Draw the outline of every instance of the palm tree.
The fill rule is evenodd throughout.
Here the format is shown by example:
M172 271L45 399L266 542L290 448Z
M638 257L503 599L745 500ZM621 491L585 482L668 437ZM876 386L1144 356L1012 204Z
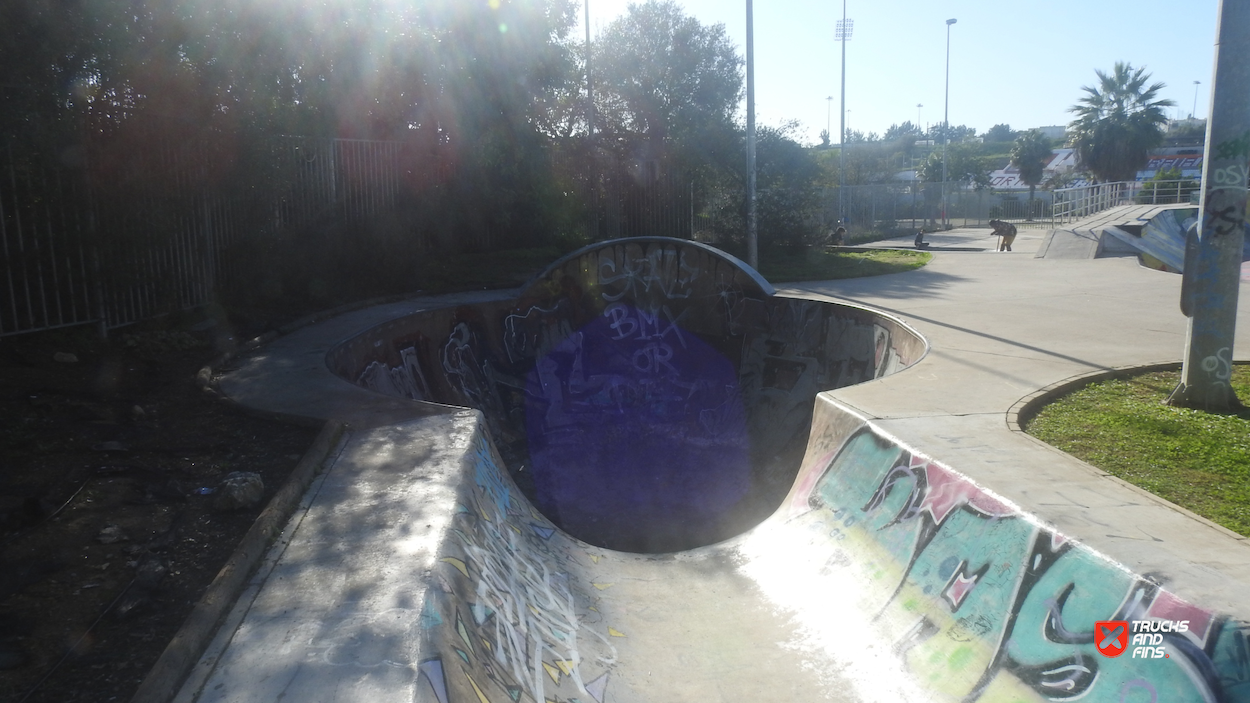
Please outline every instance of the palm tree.
M1030 203L1028 211L1031 219L1035 188L1042 181L1045 167L1052 153L1050 140L1038 129L1033 129L1023 134L1015 140L1010 153L1010 163L1019 170L1021 180L1029 186L1029 199Z
M1157 99L1157 95L1166 85L1160 82L1147 85L1150 75L1142 68L1134 69L1130 63L1117 62L1111 74L1096 70L1100 85L1081 87L1087 94L1068 110L1078 116L1069 126L1080 162L1100 181L1134 181L1137 170L1146 163L1148 150L1162 143L1163 135L1161 128L1166 122L1163 108L1173 106L1174 102L1168 99Z

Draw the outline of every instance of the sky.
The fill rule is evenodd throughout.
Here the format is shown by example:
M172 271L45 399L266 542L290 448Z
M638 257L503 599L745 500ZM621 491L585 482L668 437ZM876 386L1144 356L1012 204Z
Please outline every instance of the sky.
M1095 70L1111 71L1116 61L1126 61L1152 74L1152 80L1167 84L1159 96L1177 102L1168 117L1206 116L1213 71L1217 0L1051 0L1045 4L981 0L846 0L846 17L853 21L853 35L846 47L846 128L881 134L894 123L934 124L943 121L947 19L958 20L950 29L949 123L974 127L979 135L1000 122L1017 129L1066 124L1073 118L1067 111L1082 95L1081 87L1096 84ZM814 145L828 123L837 143L840 96L841 47L834 37L836 22L842 18L842 3L835 0L762 0L753 3L756 110L757 124L776 126L795 119L799 122L798 140ZM722 24L745 58L746 29L745 0L677 0L687 13L706 25ZM589 0L592 42L600 29L625 13L630 0ZM579 14L576 36L584 38L585 22Z

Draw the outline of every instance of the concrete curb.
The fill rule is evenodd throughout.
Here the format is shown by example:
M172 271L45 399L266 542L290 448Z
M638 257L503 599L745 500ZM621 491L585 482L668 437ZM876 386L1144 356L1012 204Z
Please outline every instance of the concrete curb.
M313 479L321 470L345 430L344 423L333 419L326 422L321 431L295 468L286 483L280 488L243 538L233 554L217 575L136 691L130 703L164 703L171 700L213 637L217 628L230 609L274 539L281 531Z
M1091 372L1066 379L1028 395L1016 403L1007 414L1007 423L1010 430L1049 450L1069 456L1061 450L1027 433L1023 427L1047 405L1057 399L1093 383L1111 379L1122 379L1153 372L1170 371L1179 372L1182 366L1181 362L1159 362L1150 364L1128 366ZM1156 502L1239 541L1249 541L1250 537L1244 536L1212 521L1188 509L1084 461L1077 459L1093 474L1110 481L1143 497L1146 502ZM1243 360L1234 364L1246 364Z
M1093 383L1111 379L1122 379L1142 374L1163 371L1180 371L1181 362L1169 361L1099 370L1071 377L1036 391L1023 397L1012 406L1006 416L1008 428L1016 432L1025 433L1024 425L1036 416L1044 406L1061 397Z
M319 312L307 315L244 342L214 359L200 369L196 376L196 382L203 390L215 393L214 375L216 370L243 354L281 337L308 326L351 312L369 307L399 302L429 296L421 290L412 293L378 297L341 305Z

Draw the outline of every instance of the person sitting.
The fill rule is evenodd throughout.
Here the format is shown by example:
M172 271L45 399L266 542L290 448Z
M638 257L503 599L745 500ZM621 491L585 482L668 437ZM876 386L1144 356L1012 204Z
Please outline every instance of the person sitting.
M835 246L840 246L844 245L847 232L846 228L842 226L837 227L832 236L832 244Z
M923 242L925 231L922 227L918 232L914 240L914 246L919 249L925 249L930 247L930 242Z

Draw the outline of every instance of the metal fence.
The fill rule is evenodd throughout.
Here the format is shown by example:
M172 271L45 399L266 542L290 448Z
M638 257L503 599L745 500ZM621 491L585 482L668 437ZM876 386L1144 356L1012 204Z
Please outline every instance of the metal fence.
M1026 191L1001 191L971 188L963 183L947 183L946 188L946 215L944 219L942 204L942 183L883 184L845 187L840 194L837 187L827 190L823 200L827 220L836 221L840 210L853 227L882 231L899 228L937 227L944 220L955 226L987 226L990 219L1009 221L1020 227L1053 228L1119 205L1196 203L1201 186L1195 179L1136 182L1117 182L1054 190L1036 190L1031 199Z
M6 151L7 161L0 176L0 252L3 256L0 313L0 336L31 330L56 328L99 320L102 314L98 255L90 246L91 216L81 182L58 174L50 174L29 162L18 162Z
M403 142L282 137L248 156L226 141L155 145L103 155L87 154L75 168L6 149L0 157L0 336L95 322L103 332L158 315L206 304L232 279L227 250L240 241L263 244L311 223L367 221L421 199L412 194L435 192L429 186L449 181L452 169L436 149ZM1120 204L1193 202L1199 186L1192 180L1135 183L1112 183L1027 194L974 189L948 182L943 211L942 183L898 183L826 189L812 208L812 198L760 191L758 202L784 212L773 225L820 232L844 217L855 231L933 228L945 220L956 226L978 226L1000 218L1021 226L1054 227ZM551 162L557 177L570 188L572 220L581 222L591 239L652 235L731 241L741 236L744 209L742 189L725 191L655 163L556 154ZM434 248L430 235L407 228L404 235L420 247ZM506 235L489 234L476 246L497 246ZM349 237L364 230L349 225L334 236Z
M71 167L6 147L0 158L0 336L92 323L104 332L155 316L209 303L229 278L227 248L244 237L264 239L283 229L332 218L349 221L379 215L394 208L402 193L419 181L438 177L443 169L405 143L280 138L260 161L263 173L247 172L258 163L242 161L231 145L205 142L149 145L141 150L85 156L84 163Z
M945 213L943 206L943 189L941 183L908 183L837 187L827 189L823 199L825 215L831 221L836 221L840 211L853 232L857 229L884 232L901 229L937 228L945 221L956 227L987 226L990 219L1002 219L1026 227L1045 227L1050 225L1052 216L1052 196L1048 191L1037 191L1031 199L1026 192L970 188L964 183L948 182L945 189Z
M330 214L349 220L371 217L394 209L403 193L412 192L428 182L446 179L449 168L440 159L407 142L348 139L320 139L287 136L275 139L272 144L270 168L274 176L270 197L274 198L275 227L295 226Z
M593 241L638 236L662 236L691 239L695 230L696 211L700 210L696 198L696 183L681 170L665 168L659 161L626 160L603 154L592 158L584 153L563 154L557 151L553 154L552 165L559 179L571 186L580 210L581 226L586 237Z

